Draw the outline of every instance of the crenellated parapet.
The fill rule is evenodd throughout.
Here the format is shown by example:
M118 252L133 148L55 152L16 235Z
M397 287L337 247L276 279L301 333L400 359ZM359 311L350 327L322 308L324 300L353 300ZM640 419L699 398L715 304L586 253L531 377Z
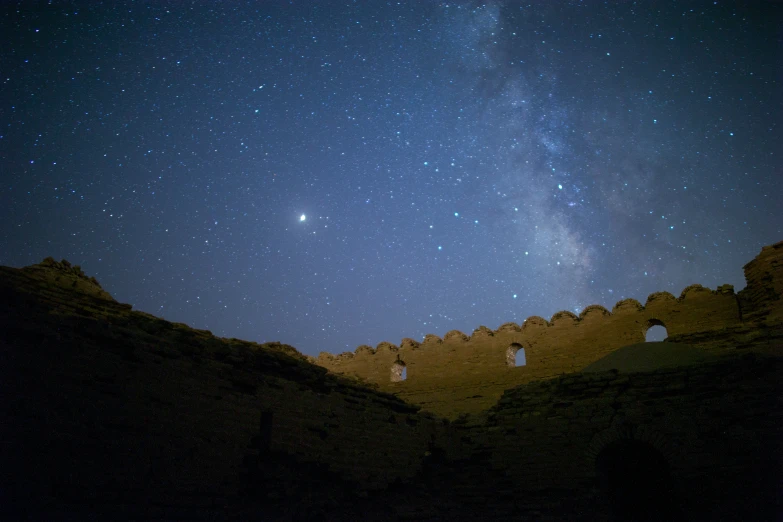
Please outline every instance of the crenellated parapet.
M521 331L521 327L517 324L513 322L508 322L498 327L498 332L517 332Z
M596 304L585 307L579 315L579 320L585 320L588 316L592 319L606 317L612 314L604 307Z
M631 298L627 298L617 302L614 306L611 313L615 314L619 313L638 312L644 309L640 302L635 299Z
M531 381L553 378L561 374L578 372L622 347L644 342L646 332L651 326L660 325L666 327L669 341L685 342L709 356L719 356L737 348L740 331L746 331L749 325L742 315L752 311L757 316L771 304L777 311L767 311L765 317L781 317L781 265L782 242L764 249L761 256L746 266L751 269L748 288L738 296L731 285L723 285L714 290L695 284L684 288L678 298L666 291L651 293L643 305L635 299L621 299L610 310L599 304L589 305L577 315L565 310L556 313L548 320L539 316L528 317L520 324L508 321L494 330L482 325L469 335L457 330L449 331L441 338L433 334L426 335L421 344L408 337L398 346L385 342L376 348L360 347L350 356L322 353L313 361L333 372L357 375L424 407L438 396L448 395L448 400L493 398L504 389ZM525 365L516 365L516 352L524 351ZM405 365L406 379L401 378L399 365Z
M527 362L525 370L530 375L547 376L577 371L617 348L644 341L645 332L651 325L665 325L670 336L723 328L740 323L740 312L734 291L714 291L699 285L690 285L676 298L668 292L651 293L644 306L634 299L625 299L616 303L611 312L601 305L589 305L578 315L568 311L558 311L548 320L538 316L528 317L520 326L515 323L506 323L494 330L482 325L469 335L457 330L448 331L442 338L429 333L421 343L409 338L403 339L399 346L386 342L379 343L375 349L363 344L351 354L332 355L324 352L317 359L319 364L333 371L356 374L382 385L386 383L390 366L399 359L405 363L410 381L435 380L453 372L472 371L481 367L489 373L507 368L506 352L510 344L517 344L525 348Z

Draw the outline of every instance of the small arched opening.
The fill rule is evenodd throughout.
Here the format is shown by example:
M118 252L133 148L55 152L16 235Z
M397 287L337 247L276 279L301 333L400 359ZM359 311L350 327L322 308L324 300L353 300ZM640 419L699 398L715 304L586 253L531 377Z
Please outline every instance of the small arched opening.
M506 349L506 364L510 367L526 366L526 356L524 347L518 343L513 343Z
M404 362L398 358L393 364L391 370L391 382L399 382L407 380L407 370L406 366Z
M660 342L665 340L668 336L668 332L664 323L657 319L650 319L647 323L647 329L645 335L645 342Z
M652 445L643 441L632 439L621 439L611 443L596 456L596 467L602 493L608 502L613 520L620 521L645 521L680 520L679 504L676 498L668 464L664 456Z

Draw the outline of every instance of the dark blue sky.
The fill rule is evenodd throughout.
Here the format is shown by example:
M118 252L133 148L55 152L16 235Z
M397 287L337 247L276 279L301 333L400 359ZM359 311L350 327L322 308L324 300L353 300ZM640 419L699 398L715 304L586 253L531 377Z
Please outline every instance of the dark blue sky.
M78 264L118 300L153 314L225 336L290 343L307 354L353 350L356 346L487 326L598 304L611 308L619 299L666 290L678 295L689 284L745 286L741 267L765 245L783 239L782 82L781 9L777 3L691 2L327 2L50 2L2 3L0 58L0 264L19 267L53 256Z

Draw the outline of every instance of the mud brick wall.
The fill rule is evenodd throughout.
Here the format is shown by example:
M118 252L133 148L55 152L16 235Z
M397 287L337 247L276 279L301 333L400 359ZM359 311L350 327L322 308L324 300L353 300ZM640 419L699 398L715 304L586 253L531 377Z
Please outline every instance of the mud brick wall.
M588 306L578 316L568 311L557 312L550 320L535 316L527 319L520 325L507 323L494 330L481 326L469 336L459 331L451 331L442 338L428 334L421 343L409 338L403 339L399 346L386 342L380 343L376 348L361 346L354 351L336 355L322 353L311 361L335 373L356 376L377 384L380 388L436 414L450 418L466 412L476 413L491 407L506 389L526 383L554 378L563 374L578 372L622 347L644 341L645 332L653 325L665 325L670 340L695 346L711 357L731 355L741 348L779 355L783 354L783 301L779 298L783 290L783 242L763 248L760 255L745 267L749 287L736 295L729 284L713 290L697 285L688 286L678 298L667 292L651 293L644 305L633 299L621 300L610 311L599 305ZM518 368L513 365L514 352L523 348L527 364ZM402 368L406 370L406 380L399 379Z
M783 242L779 242L773 245L763 247L761 253L743 267L748 287L743 292L743 306L749 314L760 314L770 321L783 321L783 279L780 275L783 270Z
M452 417L462 412L477 412L488 408L496 402L504 390L527 382L550 379L565 373L577 372L621 347L644 341L644 332L654 324L665 324L671 337L695 331L710 331L741 324L736 296L729 288L713 291L695 285L685 290L679 299L665 292L651 295L644 306L634 300L625 300L618 303L611 312L599 306L589 307L578 317L568 312L560 312L547 321L539 317L528 318L521 327L511 322L494 331L481 327L469 337L459 332L451 332L442 339L429 335L421 345L407 338L400 347L382 342L376 349L361 347L354 352L335 356L323 353L314 361L333 372L360 376L412 403L443 416ZM509 365L509 349L525 349L526 365L519 367ZM405 365L407 377L404 381L392 381L391 370L400 363ZM705 344L704 350L709 351L709 344Z

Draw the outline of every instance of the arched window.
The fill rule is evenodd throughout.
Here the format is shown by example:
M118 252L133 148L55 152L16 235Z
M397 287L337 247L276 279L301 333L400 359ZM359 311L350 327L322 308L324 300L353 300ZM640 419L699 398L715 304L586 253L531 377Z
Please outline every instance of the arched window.
M407 373L406 366L404 362L398 358L393 364L391 370L391 382L398 382L403 381L407 379Z
M663 322L657 319L650 319L647 324L648 328L646 332L645 339L646 342L657 342L664 341L668 337L668 333L666 328Z
M526 366L526 356L524 347L518 343L512 343L508 348L506 352L506 364L510 367Z

